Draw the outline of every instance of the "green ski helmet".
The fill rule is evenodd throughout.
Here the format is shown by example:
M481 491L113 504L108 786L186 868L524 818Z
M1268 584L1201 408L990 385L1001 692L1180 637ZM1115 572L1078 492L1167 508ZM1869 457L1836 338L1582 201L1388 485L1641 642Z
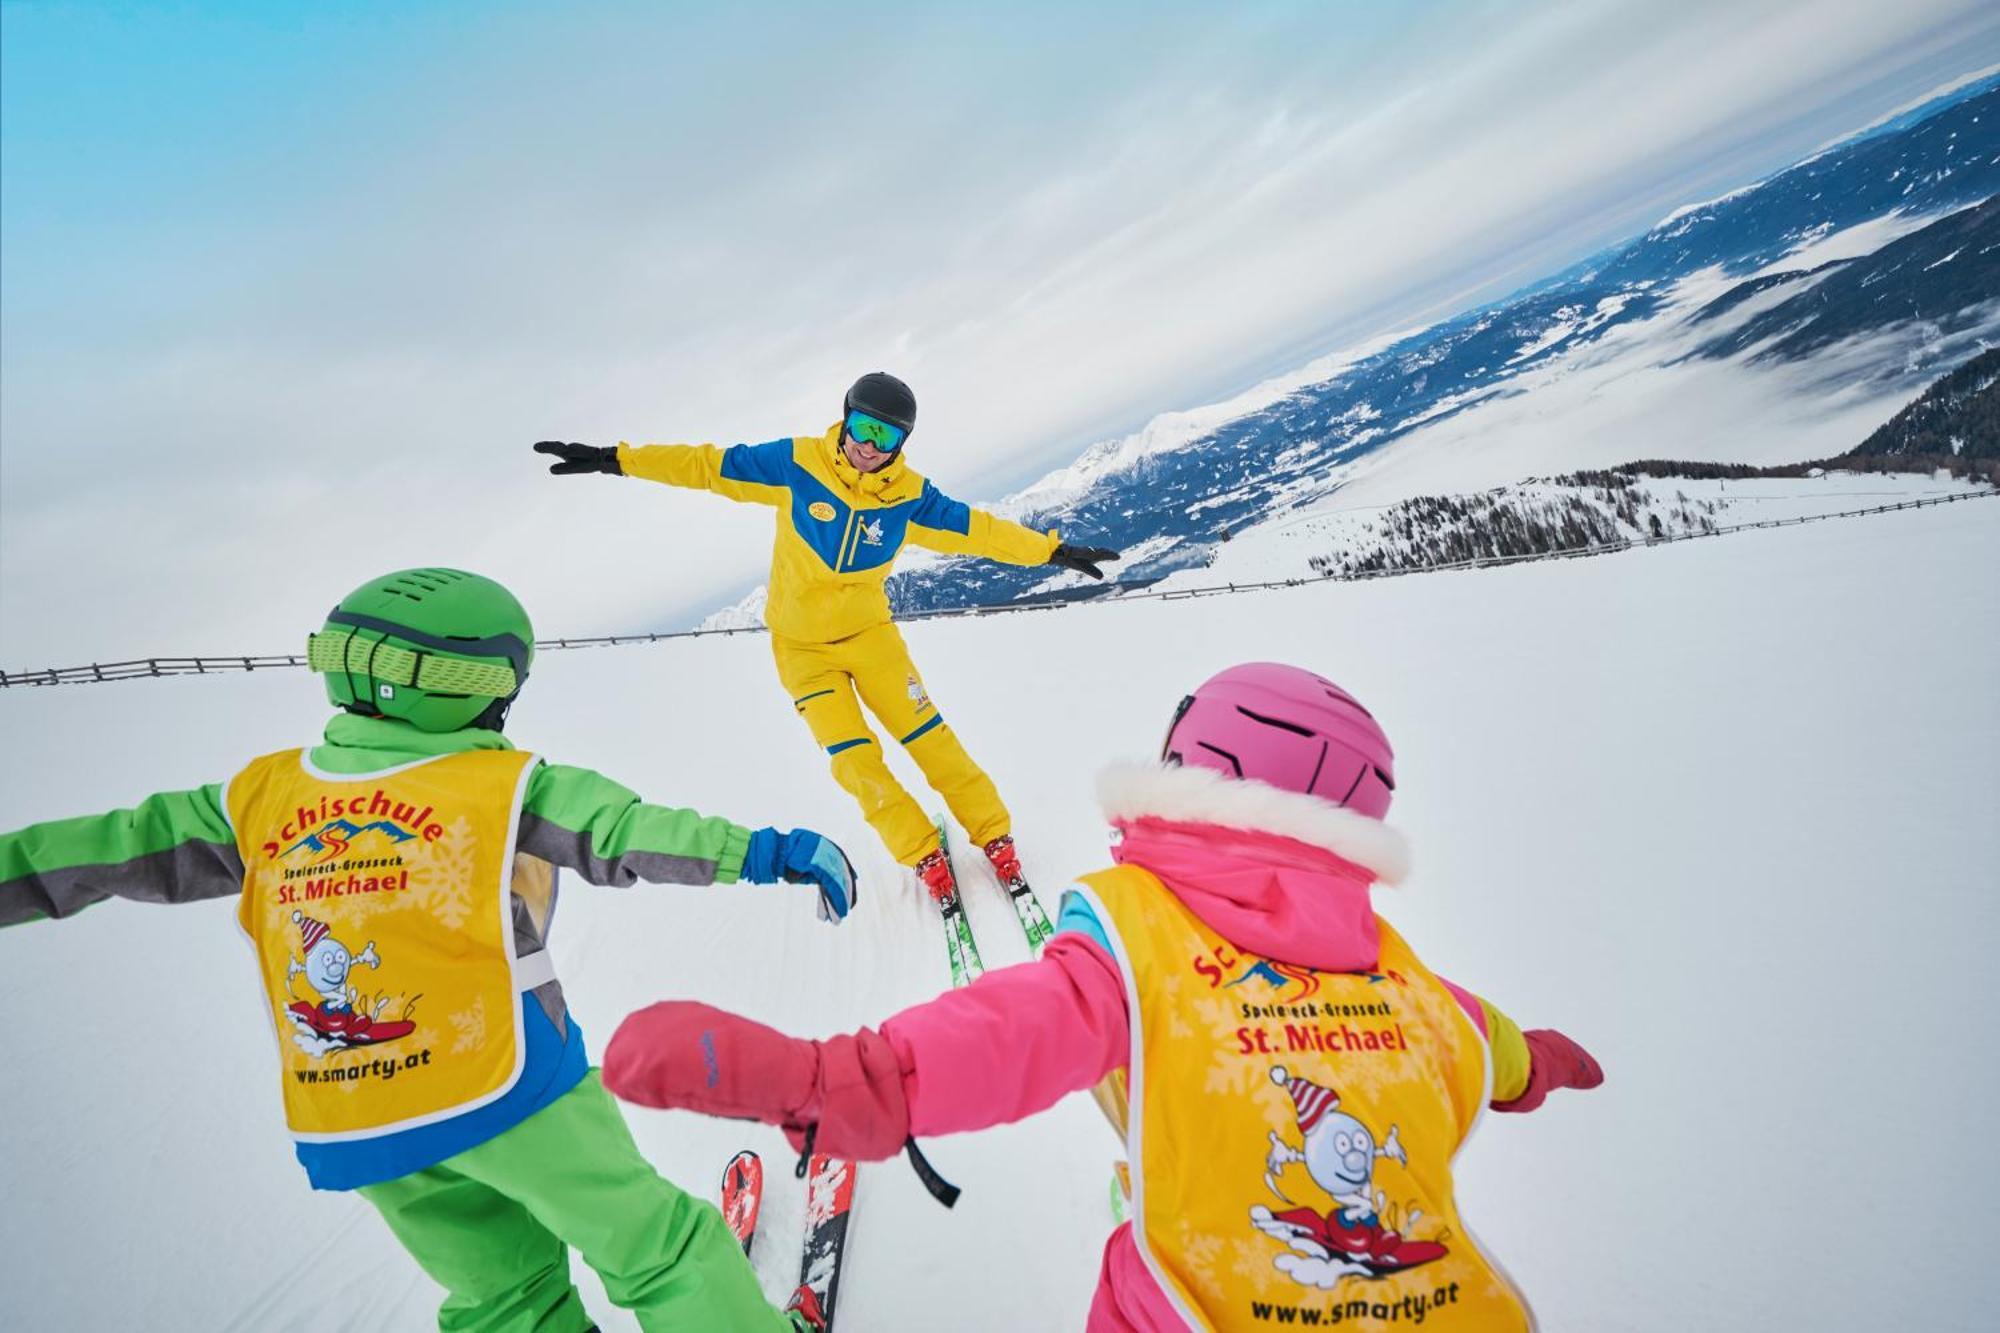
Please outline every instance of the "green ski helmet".
M324 675L330 702L352 713L401 719L427 732L448 732L471 726L499 730L532 665L535 638L529 616L509 590L483 576L455 569L427 568L400 571L367 582L348 595L330 612L322 630L308 637L309 669Z

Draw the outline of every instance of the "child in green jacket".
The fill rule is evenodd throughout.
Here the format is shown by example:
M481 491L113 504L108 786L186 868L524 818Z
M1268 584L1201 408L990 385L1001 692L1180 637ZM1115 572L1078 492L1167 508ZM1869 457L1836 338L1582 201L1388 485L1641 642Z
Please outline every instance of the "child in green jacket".
M227 783L152 796L132 809L38 825L0 836L0 926L69 915L111 896L169 904L235 896L279 1041L284 1107L298 1157L315 1189L360 1191L446 1293L440 1329L573 1331L593 1326L569 1278L568 1247L575 1247L644 1328L788 1329L805 1318L772 1310L720 1212L661 1178L641 1155L590 1063L545 947L561 866L596 884L794 882L814 885L822 918L839 922L857 898L853 869L837 844L811 831L750 830L720 818L646 804L611 780L514 749L501 730L533 660L533 631L524 609L500 584L459 570L420 568L373 580L343 600L309 641L309 663L338 707L320 745L255 758Z

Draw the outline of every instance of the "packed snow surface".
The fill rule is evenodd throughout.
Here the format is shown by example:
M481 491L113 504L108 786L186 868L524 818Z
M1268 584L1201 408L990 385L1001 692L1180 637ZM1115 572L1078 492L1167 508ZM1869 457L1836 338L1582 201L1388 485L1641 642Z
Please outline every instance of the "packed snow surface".
M1988 1123L2000 1086L1990 1054L1988 966L2000 941L1999 791L2000 499L1568 561L1181 602L1127 603L911 625L906 632L934 694L1013 804L1027 867L1051 907L1065 878L1108 862L1091 786L1103 763L1150 752L1175 701L1208 672L1243 658L1308 663L1351 686L1385 722L1397 749L1397 822L1416 851L1413 881L1378 901L1428 962L1535 1026L1561 1027L1600 1056L1608 1082L1524 1117L1489 1116L1459 1163L1462 1207L1553 1330L1989 1329L2000 1288L1989 1254L2000 1176ZM359 1197L308 1191L281 1131L268 1028L228 901L170 909L121 902L0 933L1 1252L0 1327L344 1330L426 1327L439 1295ZM659 997L698 997L813 1035L875 1021L947 984L939 929L861 825L775 683L761 638L734 637L544 655L514 720L519 743L618 776L651 796L758 823L817 826L847 841L866 879L857 917L829 930L798 887L596 889L569 881L553 931L556 963L596 1052L624 1012ZM927 1145L966 1197L944 1213L898 1161L863 1170L842 1297L850 1330L1081 1328L1105 1234L1112 1137L1083 1095L1027 1123ZM285 672L0 693L0 826L95 810L229 775L248 756L311 740L325 711L309 676ZM799 1214L787 1150L775 1132L684 1115L629 1111L639 1142L666 1175L706 1194L737 1146L765 1152L772 1186L756 1261L774 1297L795 1279ZM989 966L1020 960L1025 946L1001 896L983 880L967 896ZM607 1330L634 1326L583 1273L585 1296Z

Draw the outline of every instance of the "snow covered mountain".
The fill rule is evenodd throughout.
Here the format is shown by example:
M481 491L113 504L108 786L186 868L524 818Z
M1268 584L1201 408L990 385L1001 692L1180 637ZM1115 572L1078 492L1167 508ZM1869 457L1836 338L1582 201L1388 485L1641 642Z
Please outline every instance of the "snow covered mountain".
M1915 502L1928 503L1991 496L1993 481L1931 472L1785 468L1761 468L1646 465L1526 481L1467 494L1417 496L1387 505L1318 507L1256 526L1211 550L1205 565L1176 572L1147 589L1151 593L1169 594L1334 577L1361 578L1472 563L1535 559L1557 551L1615 551L1631 545L1723 534L1772 523L1832 517Z
M2000 387L2000 347L1986 351L1943 378L1861 444L1855 452L1861 455L1900 458L1931 456L1993 460L1993 469L2000 473Z
M1253 525L1232 540L1211 547L1202 566L1177 571L1148 589L1162 594L1328 577L1355 578L1470 563L1529 559L1557 552L1602 551L1770 524L1842 515L1903 504L1926 504L1990 494L2000 486L2000 348L1990 349L1943 376L1863 442L1834 458L1759 466L1737 462L1637 461L1455 494L1423 494L1386 504L1344 503L1338 499Z
M1528 475L1662 456L1780 462L1841 453L1883 422L1931 379L1979 352L2000 326L2000 126L2000 76L1990 75L1831 147L1755 185L1673 212L1644 234L1502 301L1421 330L1331 355L1219 405L1160 417L1132 437L1105 442L996 507L1019 518L1127 551L1117 577L1129 587L1203 564L1226 537L1354 488L1342 499L1392 500L1514 482ZM909 568L889 585L899 612L1050 596L1105 595L1078 575L973 562L928 562Z

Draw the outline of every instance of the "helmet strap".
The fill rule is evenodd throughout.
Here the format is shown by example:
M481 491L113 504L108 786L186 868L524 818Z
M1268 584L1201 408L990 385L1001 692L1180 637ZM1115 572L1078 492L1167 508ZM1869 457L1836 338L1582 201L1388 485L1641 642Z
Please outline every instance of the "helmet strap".
M503 699L496 699L466 726L483 729L499 733L504 731L509 712L514 701L518 696L518 692Z

